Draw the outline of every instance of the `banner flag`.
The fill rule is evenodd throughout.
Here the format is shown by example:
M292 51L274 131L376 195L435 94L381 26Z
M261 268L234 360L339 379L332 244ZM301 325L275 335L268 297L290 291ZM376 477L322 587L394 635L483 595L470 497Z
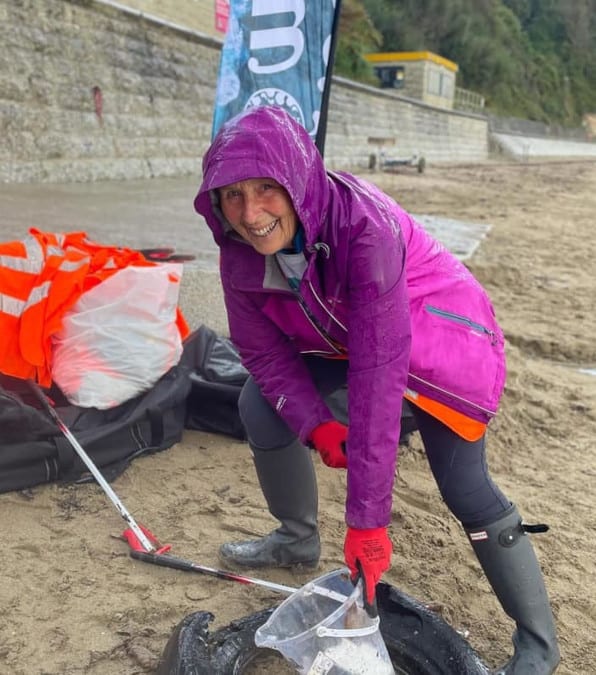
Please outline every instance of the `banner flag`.
M212 132L212 139L223 123L246 108L262 105L277 105L283 108L305 127L322 153L336 30L341 0L231 0L227 32L220 60Z

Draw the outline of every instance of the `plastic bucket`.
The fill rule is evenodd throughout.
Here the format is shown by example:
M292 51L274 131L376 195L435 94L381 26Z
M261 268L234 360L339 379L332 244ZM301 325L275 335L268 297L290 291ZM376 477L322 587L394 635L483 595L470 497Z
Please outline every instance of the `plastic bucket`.
M304 675L393 675L394 671L388 652L379 629L379 617L370 618L363 606L361 581L355 587L351 582L347 569L340 569L313 580L288 597L272 614L267 622L255 632L255 645L277 650L296 667L297 671Z

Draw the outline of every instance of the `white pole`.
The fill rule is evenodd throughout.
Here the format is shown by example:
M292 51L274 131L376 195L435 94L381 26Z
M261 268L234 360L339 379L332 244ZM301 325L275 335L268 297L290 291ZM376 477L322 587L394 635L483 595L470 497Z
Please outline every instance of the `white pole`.
M29 384L44 407L49 413L61 431L90 471L97 482L107 495L134 533L145 550L149 552L156 552L156 547L148 538L125 507L97 467L52 406L37 383L29 380Z

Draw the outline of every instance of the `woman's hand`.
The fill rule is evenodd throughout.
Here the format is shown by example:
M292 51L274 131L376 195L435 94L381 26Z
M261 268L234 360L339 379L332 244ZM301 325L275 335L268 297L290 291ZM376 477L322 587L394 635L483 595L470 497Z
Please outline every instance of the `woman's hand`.
M334 468L347 468L347 459L346 455L345 444L348 434L348 427L335 420L322 423L311 432L310 439L314 447L319 453L324 463L328 466Z
M358 574L362 574L367 604L373 605L375 597L375 589L383 573L389 569L391 563L392 545L387 533L387 528L383 527L368 529L359 529L348 527L344 547L345 562L350 570L353 582L357 579Z

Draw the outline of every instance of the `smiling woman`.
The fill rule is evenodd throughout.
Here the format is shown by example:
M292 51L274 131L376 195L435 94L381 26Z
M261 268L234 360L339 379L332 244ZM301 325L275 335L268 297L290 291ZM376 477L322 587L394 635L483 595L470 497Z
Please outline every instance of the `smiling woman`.
M318 516L318 489L311 448L330 469L347 469L344 558L354 581L359 575L364 580L366 603L373 605L376 586L391 566L392 547L401 540L389 536L397 454L404 397L408 400L442 499L461 524L500 603L516 624L512 657L503 670L510 675L552 675L559 662L555 625L540 567L527 533L539 531L524 524L517 508L492 480L486 459L485 430L497 412L506 377L504 336L488 294L468 268L430 236L414 218L378 187L350 173L328 171L308 132L280 107L260 106L241 113L222 126L203 159L203 180L195 201L221 251L220 275L232 339L249 374L237 402L260 485L270 513L281 525L264 536L221 544L218 555L227 566L316 569L321 555ZM348 420L341 420L333 408L335 394L346 406Z
M221 209L226 219L234 230L260 253L264 255L270 255L291 247L298 228L297 216L288 194L284 188L273 179L263 178L256 178L242 181L222 187L218 191Z

